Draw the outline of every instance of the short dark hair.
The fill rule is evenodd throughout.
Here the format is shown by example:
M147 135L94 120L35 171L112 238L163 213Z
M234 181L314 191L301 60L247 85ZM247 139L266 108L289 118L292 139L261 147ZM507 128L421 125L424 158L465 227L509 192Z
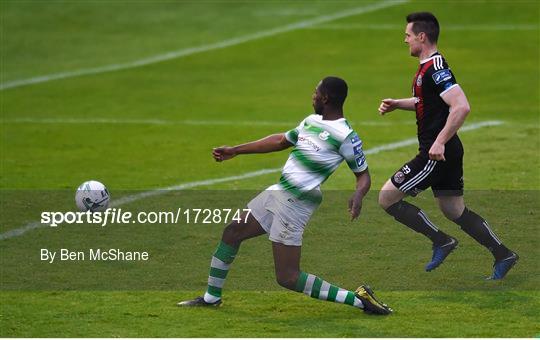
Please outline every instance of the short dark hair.
M332 76L328 76L323 79L319 88L322 93L327 95L330 104L341 107L345 101L348 93L348 88L347 84L343 79L336 77Z
M438 21L436 17L432 13L428 12L415 12L410 14L406 17L407 23L413 23L412 30L415 34L419 34L420 32L424 32L428 38L431 43L437 43L440 29Z

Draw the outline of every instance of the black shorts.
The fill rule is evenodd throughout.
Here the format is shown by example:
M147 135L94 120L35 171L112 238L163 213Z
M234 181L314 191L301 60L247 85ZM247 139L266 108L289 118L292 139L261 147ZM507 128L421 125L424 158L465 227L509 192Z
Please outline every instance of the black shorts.
M435 197L444 196L462 196L464 187L463 176L463 152L454 155L448 158L445 151L446 161L440 161L430 160L427 153L420 153L413 159L403 165L391 178L392 183L401 191L414 197L419 193L427 188L431 187Z

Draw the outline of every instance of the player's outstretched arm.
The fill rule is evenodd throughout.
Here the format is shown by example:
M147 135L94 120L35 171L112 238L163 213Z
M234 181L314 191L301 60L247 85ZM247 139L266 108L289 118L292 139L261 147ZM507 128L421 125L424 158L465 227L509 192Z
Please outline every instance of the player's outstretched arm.
M212 154L215 160L219 162L230 159L240 154L265 153L283 150L293 145L285 137L285 133L281 133L268 136L262 139L232 147L226 146L221 146L213 149Z
M370 175L368 169L361 172L355 173L356 177L356 190L352 197L349 200L349 212L351 215L351 220L354 220L358 218L360 214L362 206L362 201L364 197L370 189L371 185L371 180Z
M387 98L382 100L378 110L380 115L384 115L396 109L400 109L405 110L414 111L415 109L416 98L412 97L410 98L397 99Z
M449 115L446 123L443 129L441 130L429 151L429 158L436 160L445 160L444 154L445 150L445 145L451 137L455 135L464 122L470 111L470 106L466 96L460 86L456 86L442 95L442 99L449 105Z

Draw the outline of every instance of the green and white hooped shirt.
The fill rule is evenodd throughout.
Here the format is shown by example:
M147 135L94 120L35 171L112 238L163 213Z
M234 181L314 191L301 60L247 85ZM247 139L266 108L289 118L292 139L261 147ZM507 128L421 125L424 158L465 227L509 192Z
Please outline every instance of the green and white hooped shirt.
M351 127L345 118L334 120L323 120L321 115L313 114L306 118L294 129L288 131L285 135L288 141L295 145L282 171L282 175L280 179L280 186L297 197L320 202L320 195L313 195L315 191L319 191L321 185L339 166L344 159L353 172L363 172L368 166L362 148L362 142L357 134Z

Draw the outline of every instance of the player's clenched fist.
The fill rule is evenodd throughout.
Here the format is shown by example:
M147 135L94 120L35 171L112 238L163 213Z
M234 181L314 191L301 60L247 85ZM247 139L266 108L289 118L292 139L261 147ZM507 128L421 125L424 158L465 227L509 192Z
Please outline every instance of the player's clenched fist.
M391 99L392 98L388 98L382 100L378 110L381 115L383 115L396 109L397 107L397 100Z
M429 152L428 153L430 159L433 160L442 161L446 161L444 154L445 152L445 145L437 142L438 141L435 141L430 148Z
M219 162L230 159L236 156L235 148L226 146L219 146L221 147L214 148L212 152L213 158L217 161Z

